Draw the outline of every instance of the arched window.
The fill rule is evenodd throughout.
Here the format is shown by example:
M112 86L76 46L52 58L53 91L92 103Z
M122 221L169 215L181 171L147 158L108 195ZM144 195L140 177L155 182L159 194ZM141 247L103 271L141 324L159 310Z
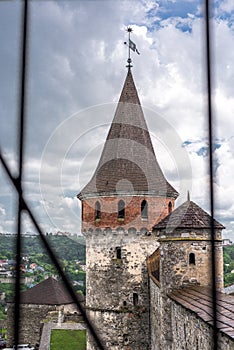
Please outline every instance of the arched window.
M123 200L120 200L118 203L118 219L124 219L125 217L125 204Z
M141 203L141 218L143 219L147 219L148 217L148 204L146 200L143 200Z
M122 248L118 247L116 249L116 257L117 259L121 259L122 258L122 254L121 249Z
M194 253L190 253L189 256L189 265L195 265L195 254Z
M133 305L136 306L138 305L138 294L137 293L133 293Z
M168 213L169 215L172 211L172 204L173 203L169 202L168 207Z
M101 207L100 202L97 201L95 204L95 220L97 220L101 218Z

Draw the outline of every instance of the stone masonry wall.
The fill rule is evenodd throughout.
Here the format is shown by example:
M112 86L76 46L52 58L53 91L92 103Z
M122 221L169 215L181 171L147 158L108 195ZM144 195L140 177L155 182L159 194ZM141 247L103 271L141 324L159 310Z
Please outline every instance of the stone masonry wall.
M118 313L111 311L99 312L101 311L89 311L90 318L96 326L98 332L104 344L106 349L117 350L150 350L150 344L148 324L148 312L140 307L135 310ZM90 339L87 348L89 350L98 350Z
M157 248L158 243L154 236L137 232L130 233L123 230L121 231L113 231L105 233L102 231L96 234L86 234L87 241L86 246L87 251L86 282L87 293L86 302L86 306L95 325L99 331L106 345L109 350L123 349L130 350L137 350L148 349L149 343L149 309L148 276L146 262L146 258ZM117 258L116 247L121 247L121 258ZM92 349L90 344L87 349Z
M151 350L213 350L213 330L211 326L200 318L194 313L190 311L168 298L167 298L165 294L162 294L160 289L151 279L150 284L150 317L151 339ZM222 332L218 333L218 350L234 350L234 341ZM167 319L163 318L164 313L167 313ZM165 303L170 307L165 310Z
M43 324L42 322L46 317L49 311L55 310L55 306L26 304L22 304L20 312L21 316L20 323L19 339L20 343L30 343L35 346L36 344L40 342L40 337ZM9 303L7 307L8 308L7 313L7 346L13 346L14 336L14 330L13 326L14 318L14 303Z
M162 323L161 316L161 300L160 289L150 278L150 323L151 343L151 350L160 350L161 348L161 321Z
M187 310L179 304L172 302L172 318L173 340L173 345L172 350L209 350L213 349L213 331L212 327L201 319L195 314ZM218 350L234 350L234 341L223 333L219 332L218 337Z
M211 279L212 273L211 274L212 258L212 249L210 240L202 237L182 238L177 238L170 237L170 241L169 238L161 239L160 258L160 271L162 287L168 291L169 289L189 285L200 285L207 286L212 285ZM217 279L216 281L218 290L223 288L223 262L222 243L217 241L216 246L216 261ZM195 263L190 263L189 257L191 253L194 255Z
M139 294L139 304L144 304L144 297L148 294L147 285L148 274L147 273L146 258L158 247L158 243L154 236L149 236L138 232L129 233L124 230L106 233L102 232L96 234L91 234L86 236L86 254L87 258L86 267L86 276L87 280L86 285L87 290L86 305L88 307L92 305L93 308L108 309L122 309L123 305L128 306L133 304L132 295L135 292ZM121 259L117 259L116 247L121 247Z

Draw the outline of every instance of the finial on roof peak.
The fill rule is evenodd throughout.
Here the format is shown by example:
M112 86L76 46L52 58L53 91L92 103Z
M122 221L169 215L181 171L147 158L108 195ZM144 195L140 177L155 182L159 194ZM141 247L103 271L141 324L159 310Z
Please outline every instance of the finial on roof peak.
M126 67L129 69L133 67L131 64L132 62L131 56L131 52L130 49L138 54L140 54L137 48L135 43L130 39L130 35L133 31L134 30L130 27L127 27L126 31L128 32L128 44L127 42L123 42L128 46L128 57L127 61L128 65Z
M191 202L190 201L190 193L188 189L187 196L187 201Z

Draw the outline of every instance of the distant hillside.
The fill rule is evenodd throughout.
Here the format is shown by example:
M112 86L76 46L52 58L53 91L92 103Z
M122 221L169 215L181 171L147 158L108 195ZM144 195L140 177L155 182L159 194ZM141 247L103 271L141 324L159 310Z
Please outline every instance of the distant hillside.
M85 239L82 237L72 238L65 236L45 236L59 259L64 259L68 261L79 260L84 263L85 261ZM39 254L48 255L41 241L40 237L35 235L31 237L22 237L22 255L33 256L31 255ZM5 258L10 259L15 259L15 236L0 236L0 260Z

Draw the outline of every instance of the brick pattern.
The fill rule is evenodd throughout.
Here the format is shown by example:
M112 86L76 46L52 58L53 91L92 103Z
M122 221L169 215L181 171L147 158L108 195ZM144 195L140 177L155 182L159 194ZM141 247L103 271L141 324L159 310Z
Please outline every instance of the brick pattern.
M173 210L174 206L174 198L168 198L144 196L121 196L119 197L107 197L91 198L87 199L82 202L82 211L83 215L82 224L82 232L84 233L90 230L94 230L97 228L109 228L114 229L121 227L127 230L133 227L138 231L144 228L151 232L153 226L168 214L168 207L171 202ZM118 203L122 199L125 203L125 219L118 219ZM146 200L148 204L148 219L142 218L141 215L141 204L143 200ZM95 220L95 203L99 201L101 208L101 214L100 219Z

